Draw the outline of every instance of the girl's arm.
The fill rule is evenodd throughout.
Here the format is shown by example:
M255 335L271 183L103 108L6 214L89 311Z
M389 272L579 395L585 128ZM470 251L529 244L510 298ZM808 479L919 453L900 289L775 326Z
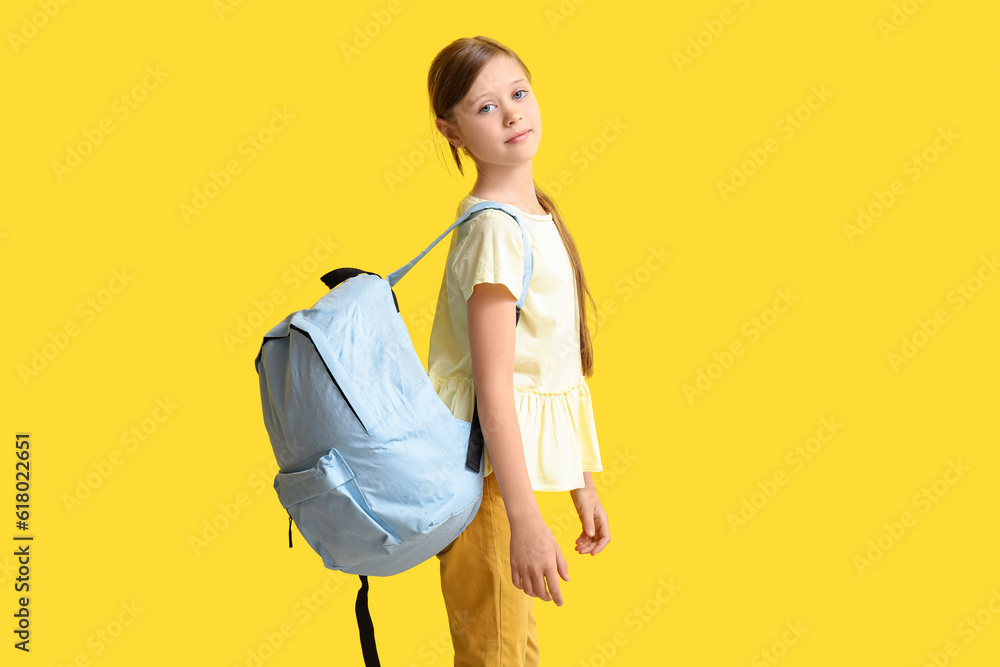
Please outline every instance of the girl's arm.
M511 556L512 578L514 585L528 594L561 605L562 599L557 575L568 581L568 566L554 537L541 516L527 472L519 424L513 398L513 374L515 343L515 298L504 285L495 283L480 283L475 286L467 304L471 359L478 411L487 450L506 509L511 529Z

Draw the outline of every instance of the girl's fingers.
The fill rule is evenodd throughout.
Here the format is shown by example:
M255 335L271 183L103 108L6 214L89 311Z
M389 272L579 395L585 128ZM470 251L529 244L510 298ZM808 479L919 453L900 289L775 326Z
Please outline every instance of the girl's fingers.
M530 577L526 577L522 579L522 584L521 588L527 595L531 596L535 596L531 578Z
M610 531L607 523L606 516L599 516L596 522L595 536L587 536L584 532L576 540L576 544L575 548L578 553L595 555L604 549L606 545L610 542Z
M544 575L539 574L535 577L532 577L532 585L534 590L537 591L536 596L545 601L551 601L551 598L545 584Z
M568 564L560 549L557 553L557 568L558 574L564 581L569 581Z
M563 601L558 579L557 573L550 571L545 577L547 581L549 590L545 599L547 601L554 601L557 606L562 606Z
M592 553L595 555L605 548L610 541L610 530L605 517L605 519L600 523L600 529L597 535L598 539Z

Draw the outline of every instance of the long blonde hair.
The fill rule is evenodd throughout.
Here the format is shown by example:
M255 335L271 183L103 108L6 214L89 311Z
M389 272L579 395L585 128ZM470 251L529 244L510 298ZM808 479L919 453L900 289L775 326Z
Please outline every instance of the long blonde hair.
M492 57L505 56L517 63L530 83L531 77L530 71L513 50L488 37L477 36L470 38L461 38L454 41L439 52L432 62L428 75L428 88L432 116L454 122L454 108L465 96L481 70ZM553 199L543 192L536 182L533 187L539 203L552 217L562 239L574 270L580 317L580 346L582 369L585 376L593 376L594 357L592 337L589 330L586 303L587 298L596 311L593 298L587 285L577 247ZM464 175L463 167L458 148L449 143L451 152L460 173ZM463 146L462 151L471 158L469 151Z

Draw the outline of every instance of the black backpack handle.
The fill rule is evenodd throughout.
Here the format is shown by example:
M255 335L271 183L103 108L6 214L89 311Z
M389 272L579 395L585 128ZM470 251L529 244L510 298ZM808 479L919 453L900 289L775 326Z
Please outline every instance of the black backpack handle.
M377 277L382 278L379 274L355 268L345 268L336 269L324 274L321 278L322 282L331 290L346 280L357 275L362 274L376 275ZM390 288L397 312L400 312L397 299L394 291Z

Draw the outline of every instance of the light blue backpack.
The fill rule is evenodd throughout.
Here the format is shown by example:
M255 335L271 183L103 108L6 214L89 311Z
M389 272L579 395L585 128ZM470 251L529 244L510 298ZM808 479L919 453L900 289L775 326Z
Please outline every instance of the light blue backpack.
M483 439L476 408L471 422L456 419L435 391L405 327L392 287L426 254L451 231L487 208L510 214L519 227L526 252L521 297L515 305L518 320L532 272L530 242L516 209L500 202L484 201L475 204L418 256L383 279L379 275L355 269L338 269L322 276L330 289L312 308L293 312L266 334L254 364L259 377L263 418L279 468L273 486L289 517L289 547L293 520L306 542L321 556L324 567L362 576L357 611L366 665L378 665L367 602L368 576L387 576L403 572L442 551L471 523L482 501Z

